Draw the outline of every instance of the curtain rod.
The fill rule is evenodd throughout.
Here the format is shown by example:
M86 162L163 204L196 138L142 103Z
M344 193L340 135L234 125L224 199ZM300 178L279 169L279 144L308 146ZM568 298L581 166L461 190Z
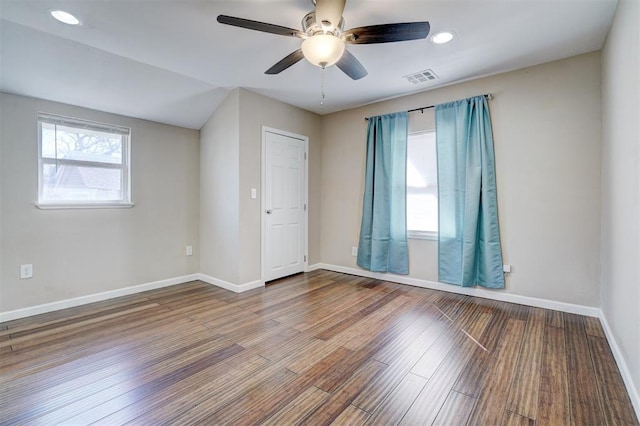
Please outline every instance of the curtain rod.
M419 111L423 112L426 109L430 109L435 107L435 105L431 105L422 107L418 108L412 109L405 111L408 113ZM485 96L488 100L492 100L494 98L493 97L492 93L488 93L480 96ZM365 121L369 121L369 117L365 117Z

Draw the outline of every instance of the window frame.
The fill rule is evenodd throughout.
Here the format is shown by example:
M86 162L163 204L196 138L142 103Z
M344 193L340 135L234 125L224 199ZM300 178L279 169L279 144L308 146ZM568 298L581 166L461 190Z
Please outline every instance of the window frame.
M408 239L431 240L438 240L439 233L435 231L427 231L411 230L407 230L407 237Z
M37 117L38 185L38 201L34 204L41 209L85 209L108 208L130 208L134 206L131 200L131 129L128 127L103 123L82 119L48 113L38 112ZM120 170L122 177L120 190L123 195L121 200L47 200L43 199L44 188L43 167L47 164L67 165L105 169ZM42 127L43 123L66 126L78 129L84 129L118 134L122 136L122 159L121 164L95 161L64 159L53 159L43 157L43 131Z
M407 225L407 239L426 240L433 240L437 241L439 238L439 231L410 230ZM412 135L417 135L421 134L432 133L435 135L436 131L435 129L427 129L423 130L415 131L408 133L408 137ZM439 206L438 208L438 224L439 222ZM436 160L436 170L437 168L437 158ZM408 151L407 153L407 159L408 157ZM436 149L437 151L437 144Z

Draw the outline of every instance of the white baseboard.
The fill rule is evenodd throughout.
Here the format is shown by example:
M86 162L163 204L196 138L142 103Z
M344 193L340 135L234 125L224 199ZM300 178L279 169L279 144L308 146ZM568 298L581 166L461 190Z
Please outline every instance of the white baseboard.
M366 270L320 263L307 266L305 271L310 272L321 269L353 275L372 278L426 288L502 301L596 317L602 317L600 309L596 308L543 299L505 293L477 288L465 288L447 284L392 274L371 272ZM242 284L233 284L223 280L203 274L198 273L189 275L162 280L64 300L6 312L0 312L0 322L16 319L118 297L192 281L199 280L238 293L265 286L264 281L258 280Z
M259 280L254 281L242 284L236 284L230 283L226 281L200 273L201 274L197 274L199 280L218 287L238 293L244 292L250 290L257 288L264 287L265 285L263 281Z
M640 418L640 394L633 382L631 374L613 333L604 314L597 308L554 301L475 288L464 288L432 281L424 280L393 274L371 272L366 270L327 264L317 263L307 267L305 272L310 272L321 269L353 275L377 279L420 287L508 302L600 318L602 325L638 418ZM6 312L0 312L0 322L3 322L114 298L198 280L238 293L265 286L264 281L258 280L242 284L234 284L201 273L197 273L108 291Z
M387 273L372 272L367 270L328 264L319 263L310 266L307 270L311 271L319 269L323 269L353 275L371 278L419 287L472 296L501 301L560 311L594 317L600 317L600 309L598 308L555 301L507 293L497 290L491 290L475 287L471 288L458 286L399 275Z
M59 310L119 297L184 283L197 280L199 279L198 274L193 274L142 284L98 293L49 303L5 312L0 312L0 322L10 321L12 320Z
M602 311L598 308L555 301L488 290L480 288L465 288L452 285L393 274L372 272L362 269L320 263L308 266L307 272L323 269L353 275L377 279L420 287L508 302L594 317L598 317L601 321L608 341L626 387L637 417L640 418L640 394L633 381L629 369L605 316Z
M257 288L264 287L264 282L259 280L238 285L227 282L204 274L198 273L132 286L103 292L49 303L5 312L0 312L0 322L4 322L77 306L106 300L151 290L198 280L238 293L250 290Z
M601 312L599 317L609 344L619 369L636 414L637 418L640 419L640 394L634 383L625 359L615 337L603 312Z
M307 266L304 272L312 272L316 270L323 269L322 266L322 264L318 263L315 264Z

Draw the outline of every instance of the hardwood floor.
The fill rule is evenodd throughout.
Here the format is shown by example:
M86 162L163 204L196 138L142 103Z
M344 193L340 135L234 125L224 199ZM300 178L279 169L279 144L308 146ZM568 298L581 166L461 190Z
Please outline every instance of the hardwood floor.
M406 286L325 271L317 271L280 280L264 288L237 295L198 281L0 324L1 424L141 424L156 425L185 424L285 424L474 425L638 425L638 421L598 319Z

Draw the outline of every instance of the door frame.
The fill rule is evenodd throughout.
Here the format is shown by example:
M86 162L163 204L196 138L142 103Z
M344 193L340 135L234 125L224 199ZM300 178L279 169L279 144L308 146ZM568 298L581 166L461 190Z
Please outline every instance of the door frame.
M309 210L308 199L309 192L308 187L309 160L308 147L308 137L290 132L262 125L261 128L262 148L261 153L261 201L260 206L261 240L261 280L264 284L267 276L266 269L267 269L266 258L266 217L265 215L266 203L266 139L267 133L272 133L296 139L301 141L303 145L304 155L304 183L303 187L304 193L304 198L303 237L303 260L303 271L308 270L308 214Z

